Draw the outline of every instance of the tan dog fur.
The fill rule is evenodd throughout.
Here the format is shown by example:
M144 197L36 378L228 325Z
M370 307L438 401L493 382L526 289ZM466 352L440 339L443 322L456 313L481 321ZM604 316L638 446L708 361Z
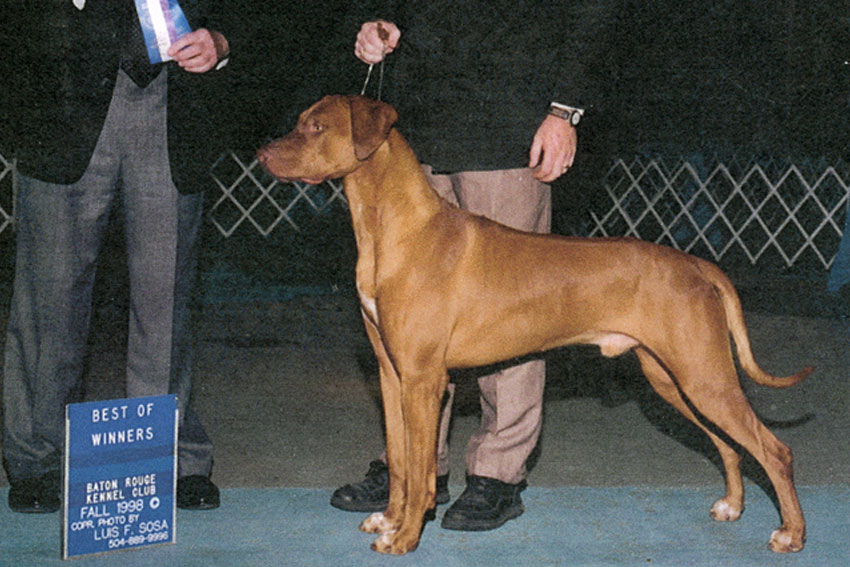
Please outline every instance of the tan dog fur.
M807 377L811 368L781 379L764 372L753 359L738 295L727 277L712 263L665 247L632 239L590 239L523 233L460 210L441 199L428 184L415 154L393 125L397 114L389 105L359 97L324 97L301 115L296 130L258 151L260 163L277 178L312 182L342 177L352 219L358 253L356 279L366 330L378 359L386 425L391 500L386 510L366 518L360 529L380 534L372 549L400 555L417 548L426 511L434 506L436 436L441 400L448 381L447 369L483 365L571 344L597 344L606 357L634 350L653 389L709 435L721 454L726 476L726 495L712 506L712 516L719 521L737 520L743 509L743 487L738 453L715 432L715 427L751 453L764 468L778 495L782 525L770 536L770 548L778 552L800 551L805 543L805 523L793 483L791 451L757 419L741 388L733 359L729 334L733 336L740 365L755 382L772 387L788 387Z

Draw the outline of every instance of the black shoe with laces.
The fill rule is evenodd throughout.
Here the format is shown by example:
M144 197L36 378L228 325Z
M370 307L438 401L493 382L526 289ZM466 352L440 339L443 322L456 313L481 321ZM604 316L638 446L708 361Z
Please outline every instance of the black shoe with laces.
M467 475L467 487L461 495L444 514L441 525L445 529L465 531L484 531L498 528L509 520L519 516L525 511L519 494L528 486L525 481L515 484L508 484L495 479L471 475Z
M380 460L375 460L370 463L368 471L363 481L346 485L336 490L333 494L330 501L331 505L342 510L360 512L376 512L385 510L389 501L389 471L386 463ZM436 504L443 504L449 501L450 497L448 489L448 475L437 476L436 483Z

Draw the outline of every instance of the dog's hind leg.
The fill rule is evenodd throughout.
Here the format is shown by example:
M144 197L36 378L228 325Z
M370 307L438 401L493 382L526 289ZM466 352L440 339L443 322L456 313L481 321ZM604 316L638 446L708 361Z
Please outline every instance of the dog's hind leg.
M733 521L738 519L743 511L744 505L744 490L740 468L740 456L735 450L701 422L683 398L679 389L667 371L650 352L639 346L634 350L640 362L643 371L647 379L655 391L666 401L679 411L689 420L706 433L718 450L723 464L726 482L726 493L724 497L716 501L711 509L711 516L718 521Z
M698 326L692 326L691 340L701 348L697 351L678 350L661 357L675 379L683 394L700 414L710 421L753 456L763 468L774 487L779 503L782 524L771 536L769 547L776 552L794 552L803 549L805 537L805 523L793 481L792 458L791 450L774 436L764 425L755 414L741 387L729 346L729 340L725 329L709 330L700 334Z

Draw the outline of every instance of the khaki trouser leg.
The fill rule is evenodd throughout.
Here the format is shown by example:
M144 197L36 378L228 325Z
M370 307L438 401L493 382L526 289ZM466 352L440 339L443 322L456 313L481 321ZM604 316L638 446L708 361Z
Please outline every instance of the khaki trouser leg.
M545 377L545 363L541 360L534 360L478 378L481 394L482 418L481 425L468 444L466 456L467 473L497 479L514 485L526 477L525 462L536 445L542 425L542 400ZM466 210L492 219L517 229L543 233L549 232L551 223L551 195L549 186L534 180L529 169L456 173L449 175L436 175L425 165L425 171L432 185L443 198ZM447 402L441 415L437 452L437 475L447 474L449 470L448 435L454 388L450 383Z

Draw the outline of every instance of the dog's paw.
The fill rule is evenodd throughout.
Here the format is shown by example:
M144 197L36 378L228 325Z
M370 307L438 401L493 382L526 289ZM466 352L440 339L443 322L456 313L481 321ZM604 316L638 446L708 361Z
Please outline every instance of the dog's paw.
M395 527L386 517L383 512L375 512L365 519L360 525L360 530L367 533L385 534L394 533Z
M418 545L418 538L415 538L411 541L404 541L396 531L383 534L372 543L371 548L374 551L385 554L398 555L402 555L414 550Z
M786 528L780 528L772 533L769 544L769 548L773 551L779 553L783 553L798 552L802 550L804 546L804 536L801 534L793 534Z
M722 522L729 522L738 520L743 512L743 506L734 505L724 498L715 502L710 511L711 516L714 520Z

